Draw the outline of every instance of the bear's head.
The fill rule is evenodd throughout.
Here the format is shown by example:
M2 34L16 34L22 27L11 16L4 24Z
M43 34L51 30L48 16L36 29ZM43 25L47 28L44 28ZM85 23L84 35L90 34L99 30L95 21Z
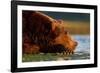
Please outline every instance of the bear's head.
M68 32L67 31L65 32L60 33L58 37L57 37L53 40L53 44L57 45L58 44L63 45L64 46L66 50L65 49L64 53L74 53L74 51L77 45L77 42L74 40L72 38Z

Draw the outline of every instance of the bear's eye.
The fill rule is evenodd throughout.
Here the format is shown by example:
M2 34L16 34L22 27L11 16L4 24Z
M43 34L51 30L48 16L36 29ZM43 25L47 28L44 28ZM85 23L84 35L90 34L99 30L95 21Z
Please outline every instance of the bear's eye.
M63 33L67 34L70 32L66 31Z

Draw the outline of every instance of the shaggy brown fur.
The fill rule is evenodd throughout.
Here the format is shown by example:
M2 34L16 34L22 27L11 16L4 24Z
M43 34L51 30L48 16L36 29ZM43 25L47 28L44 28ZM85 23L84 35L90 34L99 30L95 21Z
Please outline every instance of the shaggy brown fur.
M22 14L23 16L22 17L23 23L22 21L23 25L23 53L35 53L33 54L42 52L45 53L61 53L63 52L68 53L72 53L74 50L77 44L77 42L75 42L67 32L67 31L64 30L63 24L61 20L56 20L40 12L32 11L23 11Z

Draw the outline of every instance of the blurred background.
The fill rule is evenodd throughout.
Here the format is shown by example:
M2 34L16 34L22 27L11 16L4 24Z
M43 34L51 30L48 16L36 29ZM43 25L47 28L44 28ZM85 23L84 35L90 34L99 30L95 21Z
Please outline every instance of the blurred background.
M66 29L69 29L67 30L71 33L69 34L78 34L83 35L81 34L85 35L89 35L90 33L90 14L86 13L73 13L69 12L71 13L65 12L42 12L44 13L55 19L60 19L64 21L64 25Z

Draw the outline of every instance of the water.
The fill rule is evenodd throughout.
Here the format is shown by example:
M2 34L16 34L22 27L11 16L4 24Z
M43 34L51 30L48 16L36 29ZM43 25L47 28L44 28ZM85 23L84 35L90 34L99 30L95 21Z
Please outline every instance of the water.
M71 56L68 58L72 60L72 59L76 60L85 59L90 59L90 36L88 35L73 35L75 36L71 36L78 42L78 46L76 47L75 54L74 54Z

